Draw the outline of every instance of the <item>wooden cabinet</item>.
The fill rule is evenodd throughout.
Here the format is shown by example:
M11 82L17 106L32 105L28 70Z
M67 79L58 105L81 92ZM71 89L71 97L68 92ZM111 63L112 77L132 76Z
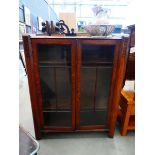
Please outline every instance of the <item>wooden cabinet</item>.
M23 36L25 55L31 101L33 116L36 138L40 140L42 133L53 132L62 132L85 131L108 131L109 138L114 136L118 105L121 91L128 52L128 38L126 37L114 39L115 38L108 38L78 37L64 37L34 36Z

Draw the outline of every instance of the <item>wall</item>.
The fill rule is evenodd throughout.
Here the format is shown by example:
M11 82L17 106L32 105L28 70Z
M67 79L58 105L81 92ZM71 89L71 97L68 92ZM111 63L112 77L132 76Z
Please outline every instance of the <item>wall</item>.
M59 13L59 17L60 19L65 21L65 24L70 28L68 29L74 28L75 32L76 30L76 14L74 13L66 12L62 13L63 12Z
M122 25L126 25L126 23L129 19L128 18L128 14L132 12L133 7L134 6L130 7L131 3L131 0L106 0L90 1L89 3L86 1L81 1L75 0L75 2L71 2L67 1L64 3L63 2L65 1L57 0L52 0L55 1L51 3L51 7L54 8L55 12L58 14L63 11L64 12L72 12L76 13L77 22L79 21L83 21L87 23L85 24L89 24L94 22L94 14L92 8L96 5L98 4L100 7L100 4L103 8L107 8L111 10L110 17L110 23L113 24ZM132 24L134 23L131 23L128 25ZM131 19L132 21L132 18Z
M24 23L25 22L24 19L24 11L23 6L25 6L30 9L31 17L31 27L27 26L26 25L27 33L35 33L33 30L33 27L37 28L36 29L36 33L42 33L38 30L38 17L41 17L43 20L44 21L48 20L49 21L51 20L55 22L58 21L56 13L54 12L52 8L48 6L47 2L44 0L19 0L19 21Z

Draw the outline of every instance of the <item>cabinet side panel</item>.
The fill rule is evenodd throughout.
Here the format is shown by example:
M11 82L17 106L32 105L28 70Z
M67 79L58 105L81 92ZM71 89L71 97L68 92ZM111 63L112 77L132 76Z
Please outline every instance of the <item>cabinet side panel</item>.
M43 128L43 121L42 106L42 102L41 89L39 77L38 66L38 53L37 44L35 44L32 40L32 44L33 54L32 52L33 56L32 55L33 59L33 65L34 71L33 69L34 75L34 83L36 88L37 104L39 115L38 114L40 121L40 128Z
M107 124L109 129L110 119L110 117L112 113L111 109L113 108L112 105L112 101L114 93L116 78L118 77L116 76L117 70L119 59L119 51L121 46L121 42L118 42L116 45L114 53L113 66L113 68L111 82L109 95L108 102L108 115Z
M113 95L111 99L110 111L109 122L109 137L113 137L114 135L115 129L117 118L118 113L118 109L120 97L123 81L124 75L126 68L127 59L128 55L128 50L129 38L125 37L122 40L121 47L119 49L119 54L117 63L119 64L117 64L115 79L116 77L115 81L113 93Z
M39 112L40 122L41 131L45 131L47 127L51 133L56 127L58 131L64 131L67 129L71 131L75 129L75 57L76 45L75 41L67 39L62 40L61 38L56 40L52 39L32 39L33 57L34 58L33 62L35 82L36 88L36 92L38 99L38 108Z
M26 64L28 80L29 88L31 103L33 118L35 133L36 139L40 139L41 137L40 126L38 114L37 99L35 86L34 82L33 67L33 65L32 50L30 36L23 36L24 49Z

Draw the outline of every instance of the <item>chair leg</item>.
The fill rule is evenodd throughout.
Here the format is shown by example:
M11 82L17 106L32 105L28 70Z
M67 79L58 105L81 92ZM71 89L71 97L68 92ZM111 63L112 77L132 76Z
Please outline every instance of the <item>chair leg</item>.
M130 117L130 114L132 106L129 104L126 106L125 112L124 110L123 114L123 118L122 122L121 131L120 132L122 136L126 136L128 128L129 121Z

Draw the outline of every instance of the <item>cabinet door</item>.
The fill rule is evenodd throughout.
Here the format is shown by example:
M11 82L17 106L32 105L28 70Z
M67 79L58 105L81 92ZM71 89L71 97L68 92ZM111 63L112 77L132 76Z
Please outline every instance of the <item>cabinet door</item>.
M33 40L34 58L34 67L37 72L35 74L36 80L40 81L36 84L38 88L37 91L39 99L40 113L41 122L43 130L49 129L47 130L66 131L73 130L75 125L75 100L75 71L74 72L75 64L75 43L70 40L64 40L58 39L60 40L44 39Z
M92 41L84 40L86 41L81 41L78 45L78 64L77 68L78 72L77 78L78 82L77 90L79 95L77 97L77 115L79 118L77 121L77 125L80 129L84 130L93 129L101 129L106 128L107 124L108 108L109 98L113 71L113 67L115 48L115 43L111 41L92 40Z

